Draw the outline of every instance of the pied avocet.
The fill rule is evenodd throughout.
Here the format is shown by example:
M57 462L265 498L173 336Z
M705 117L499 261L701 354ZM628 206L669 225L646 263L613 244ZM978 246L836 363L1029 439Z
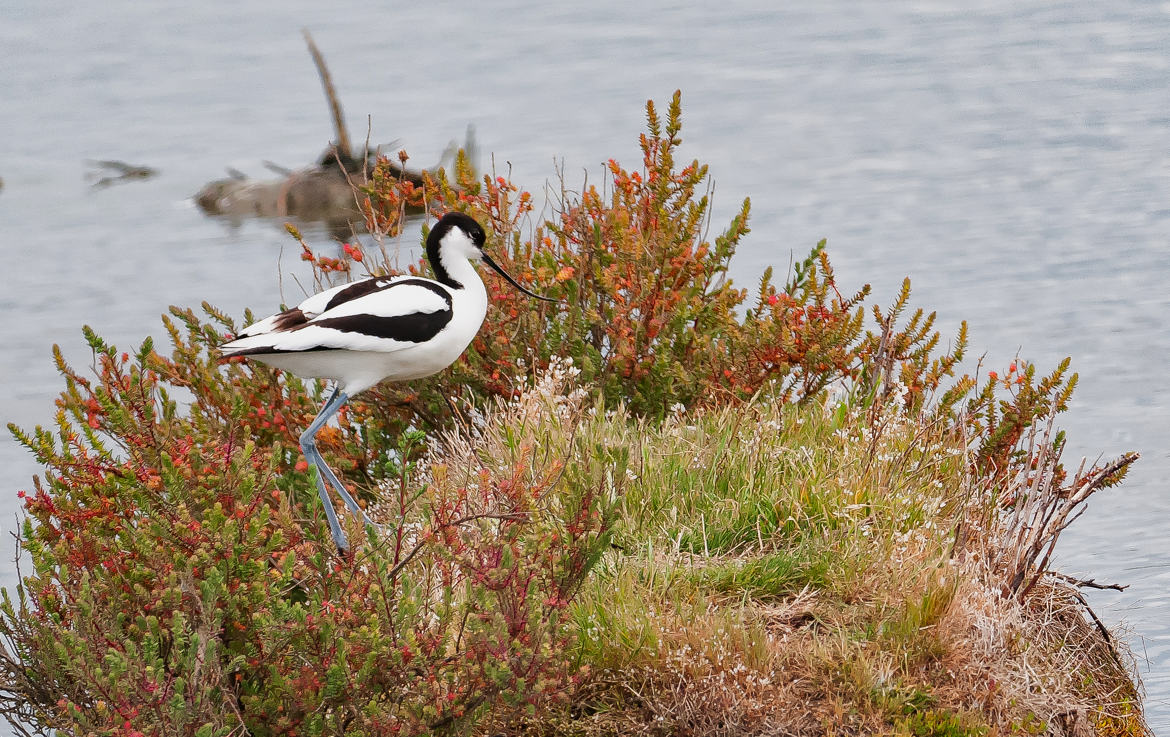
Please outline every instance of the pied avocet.
M334 380L335 387L317 416L301 436L300 444L307 461L316 467L318 487L334 541L343 552L349 547L327 490L326 479L335 488L353 514L370 521L322 457L314 442L316 434L351 397L383 380L406 381L435 374L456 361L482 326L488 304L487 291L471 262L482 260L522 293L551 302L521 286L483 251L486 235L479 223L465 213L449 212L438 221L427 237L426 252L435 280L411 276L372 277L337 286L309 297L296 307L252 323L219 349L225 357L246 356L302 377Z

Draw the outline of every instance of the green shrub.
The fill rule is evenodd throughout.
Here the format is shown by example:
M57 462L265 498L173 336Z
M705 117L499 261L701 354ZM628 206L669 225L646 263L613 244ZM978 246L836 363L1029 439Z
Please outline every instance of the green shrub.
M66 381L54 431L15 432L47 469L26 499L22 543L33 566L0 611L0 632L9 646L3 708L8 715L71 734L214 735L423 734L520 712L561 693L574 676L559 654L568 642L562 612L607 542L613 495L603 474L561 474L574 457L536 461L533 446L514 447L501 463L482 464L474 483L448 483L431 460L419 467L422 433L408 432L397 443L394 458L374 469L379 501L373 512L386 525L346 557L336 555L310 475L275 435L287 432L274 415L300 416L308 399L301 388L237 370L217 371L205 331L176 342L184 380L166 381L153 366L165 366L148 341L132 359L87 331L98 372L96 381L85 378L56 358ZM185 417L173 397L177 386L193 391L196 400ZM274 395L286 398L265 412L254 398ZM579 447L574 454L598 457L599 449ZM498 422L484 432L505 432Z

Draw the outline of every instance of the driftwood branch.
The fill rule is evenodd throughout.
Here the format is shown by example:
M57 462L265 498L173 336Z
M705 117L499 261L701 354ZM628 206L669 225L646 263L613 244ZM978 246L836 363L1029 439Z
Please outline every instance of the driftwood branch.
M194 197L196 205L209 215L226 216L234 221L254 217L284 220L292 218L305 222L326 223L334 237L347 240L365 221L363 206L365 195L353 186L370 181L378 152L370 147L368 131L365 148L355 150L343 117L342 106L323 55L306 29L303 33L309 51L314 61L331 113L336 138L316 162L304 168L292 169L265 161L264 166L281 177L273 180L252 179L235 170L229 170L229 177L206 183ZM409 181L417 187L424 185L425 173L436 175L443 161L429 170L419 171L407 169L399 161L383 160L394 177ZM475 147L473 131L469 126L465 146L471 157ZM423 209L408 204L407 213L422 213Z
M92 160L87 163L94 169L86 175L86 179L95 180L91 186L96 189L133 180L148 179L158 174L158 170L147 166L130 164L115 160Z
M344 121L342 109L328 69L323 56L315 44L308 30L304 29L303 34L317 70L329 104L336 136L336 144L340 155L343 159L352 156L353 152L347 128Z

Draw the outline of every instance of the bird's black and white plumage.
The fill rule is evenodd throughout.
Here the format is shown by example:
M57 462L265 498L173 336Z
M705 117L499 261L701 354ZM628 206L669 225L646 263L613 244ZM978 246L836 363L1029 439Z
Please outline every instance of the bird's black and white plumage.
M335 287L307 298L295 308L253 323L220 348L224 356L247 356L302 377L336 380L342 392L352 396L383 380L404 381L432 375L453 363L470 343L482 324L488 303L486 290L471 261L484 260L519 289L531 295L498 267L483 251L485 232L473 218L461 213L448 213L434 226L427 239L427 255L436 276L435 280L411 276L371 277Z
M470 343L485 319L488 301L486 289L471 262L482 260L522 292L543 300L516 282L482 251L486 238L483 228L469 215L455 212L445 214L428 234L426 252L435 280L412 276L372 277L334 287L307 298L296 307L251 324L219 349L224 357L246 356L305 378L333 379L336 383L335 391L300 440L307 460L317 466L319 488L335 542L343 550L348 547L323 483L326 476L355 515L361 510L332 471L324 463L314 444L315 434L349 398L383 380L404 381L433 375L455 362Z

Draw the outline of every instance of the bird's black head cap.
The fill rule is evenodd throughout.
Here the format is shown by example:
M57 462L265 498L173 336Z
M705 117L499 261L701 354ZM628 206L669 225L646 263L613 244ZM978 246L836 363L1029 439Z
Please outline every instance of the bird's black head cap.
M452 229L457 228L466 233L476 247L482 252L486 241L486 233L480 224L473 218L465 213L452 211L444 214L429 232L426 243L426 249L427 257L438 281L452 287L461 288L461 284L450 277L440 258L440 246L442 241Z
M452 228L461 228L481 250L484 246L486 241L486 234L481 225L473 218L465 213L452 211L443 215L431 230L427 240L428 256L432 247L437 249L439 244Z

